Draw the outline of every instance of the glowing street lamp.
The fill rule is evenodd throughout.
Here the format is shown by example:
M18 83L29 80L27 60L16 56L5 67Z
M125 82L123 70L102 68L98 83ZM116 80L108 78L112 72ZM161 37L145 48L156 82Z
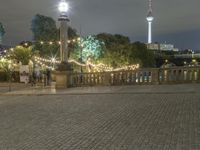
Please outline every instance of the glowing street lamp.
M68 18L67 13L69 9L69 5L68 4L65 0L61 0L58 6L58 10L60 11L60 16L58 20L60 21L60 44L61 42L60 47L60 56L61 62L68 62L68 41L67 43L68 39L68 23L70 20Z
M56 61L56 58L54 57L51 58L52 66L53 71L54 70Z
M58 8L61 13L67 13L69 9L69 7L68 2L67 4L65 0L62 0L59 4Z

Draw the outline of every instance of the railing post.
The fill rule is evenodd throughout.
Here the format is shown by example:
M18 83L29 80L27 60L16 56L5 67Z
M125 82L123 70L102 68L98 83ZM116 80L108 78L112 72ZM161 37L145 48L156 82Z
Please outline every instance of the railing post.
M110 86L112 84L110 83L111 73L109 72L105 72L104 75L104 83L102 83L106 86Z
M197 79L199 83L200 81L200 68L198 68L198 72Z
M184 83L184 69L182 67L181 71L180 80L181 78L181 83Z
M152 69L152 83L155 84L160 84L159 77L159 69Z

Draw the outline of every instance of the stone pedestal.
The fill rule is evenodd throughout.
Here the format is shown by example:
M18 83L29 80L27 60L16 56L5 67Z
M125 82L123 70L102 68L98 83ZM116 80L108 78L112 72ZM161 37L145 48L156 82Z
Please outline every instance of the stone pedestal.
M70 75L71 71L55 71L54 74L55 75L56 87L58 89L69 88L70 84Z
M152 80L151 78L152 82L151 80L152 83L157 85L160 84L159 73L159 69L153 69L151 70L152 74L151 77L152 75Z
M68 88L70 85L70 73L74 72L73 71L72 66L70 63L66 62L60 62L62 63L57 66L57 70L54 72L54 76L56 83L56 88Z

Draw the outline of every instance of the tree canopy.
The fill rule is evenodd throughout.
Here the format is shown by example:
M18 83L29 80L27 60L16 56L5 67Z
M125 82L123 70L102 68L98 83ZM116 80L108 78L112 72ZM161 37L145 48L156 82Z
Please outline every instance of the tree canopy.
M5 30L3 25L0 21L0 36L4 36L5 32Z
M39 50L40 54L40 55L44 56L49 55L59 55L59 43L58 45L59 37L59 30L56 26L56 22L53 18L46 16L38 14L33 17L31 24L31 29L33 34L33 38L35 42L34 50ZM68 29L68 34L69 38L72 38L77 36L76 31L70 27ZM46 43L43 44L39 43L42 41ZM53 44L49 44L48 42L53 42ZM71 46L72 45L69 45L69 49Z
M17 46L11 51L10 51L9 55L10 59L15 60L22 63L22 65L28 65L29 62L32 57L33 53L32 51L32 47L25 47L21 46Z
M131 43L129 38L125 36L116 34L117 35L114 35L106 33L102 33L97 35L97 38L101 41L105 43L105 48L102 56L100 60L100 61L104 62L113 67L118 67L122 66L127 65L138 63L143 67L153 67L155 63L154 55L151 51L147 50L146 44L138 42L132 43Z
M102 63L111 67L116 68L134 64L140 64L140 66L145 67L154 67L155 65L155 60L153 52L147 49L146 45L144 43L138 42L131 43L129 38L125 36L117 34L114 35L106 33L102 33L95 36L88 36L82 39L80 43L75 48L72 54L71 58L79 59L80 61L81 55L81 48L82 50L82 59L85 63L88 58L90 58L95 63Z
M82 58L82 61L86 62L89 57L95 62L101 62L105 64L115 68L127 65L135 64L139 64L143 67L154 67L155 61L153 52L149 51L144 43L137 42L133 43L130 41L129 37L118 34L103 33L93 36L87 36L82 38L80 42L75 44L73 42L69 44L69 50L71 54L69 52L69 57L79 60ZM35 42L34 50L39 50L41 56L50 55L59 55L59 47L58 43L59 39L59 30L56 26L56 22L52 18L38 14L33 18L31 28ZM68 33L69 39L72 39L77 36L76 30L75 30L69 26ZM39 41L51 41L56 44L51 45L47 43L45 44L40 44Z
M56 26L56 22L50 17L45 16L38 14L33 18L31 26L31 29L33 33L33 39L36 41L43 41L41 40L45 41L56 40L58 35L58 31Z
M0 21L0 44L1 44L3 36L4 36L5 32L5 30L2 23Z

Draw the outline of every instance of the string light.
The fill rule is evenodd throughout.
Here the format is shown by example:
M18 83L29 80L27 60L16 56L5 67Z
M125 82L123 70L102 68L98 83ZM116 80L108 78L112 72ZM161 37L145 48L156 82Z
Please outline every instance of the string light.
M86 64L82 64L82 63L75 61L77 60L72 59L68 61L71 63L74 63L80 66L85 67L86 67Z
M56 59L55 61L55 58L52 58L52 62L55 63Z
M79 66L85 67L89 69L88 70L90 73L93 69L93 71L102 72L110 72L115 71L130 70L134 70L139 69L140 65L139 64L135 64L126 66L123 66L118 68L114 68L109 66L102 63L96 64L91 63L89 59L86 63L86 64L81 63L73 59L71 59L70 58L69 63L73 63ZM40 64L40 65L44 65L44 66L49 68L50 66L45 65L44 63L48 63L59 64L62 62L60 61L56 61L56 59L55 58L47 59L39 57L35 57L36 62Z
M57 44L61 45L61 41L56 42L50 41L41 41L38 43L42 45L46 44L53 45L53 44ZM73 43L80 42L81 41L81 37L78 37L67 41L68 44ZM24 43L27 44L26 46L28 46L28 44L29 43ZM35 42L33 43L37 43L39 42Z

